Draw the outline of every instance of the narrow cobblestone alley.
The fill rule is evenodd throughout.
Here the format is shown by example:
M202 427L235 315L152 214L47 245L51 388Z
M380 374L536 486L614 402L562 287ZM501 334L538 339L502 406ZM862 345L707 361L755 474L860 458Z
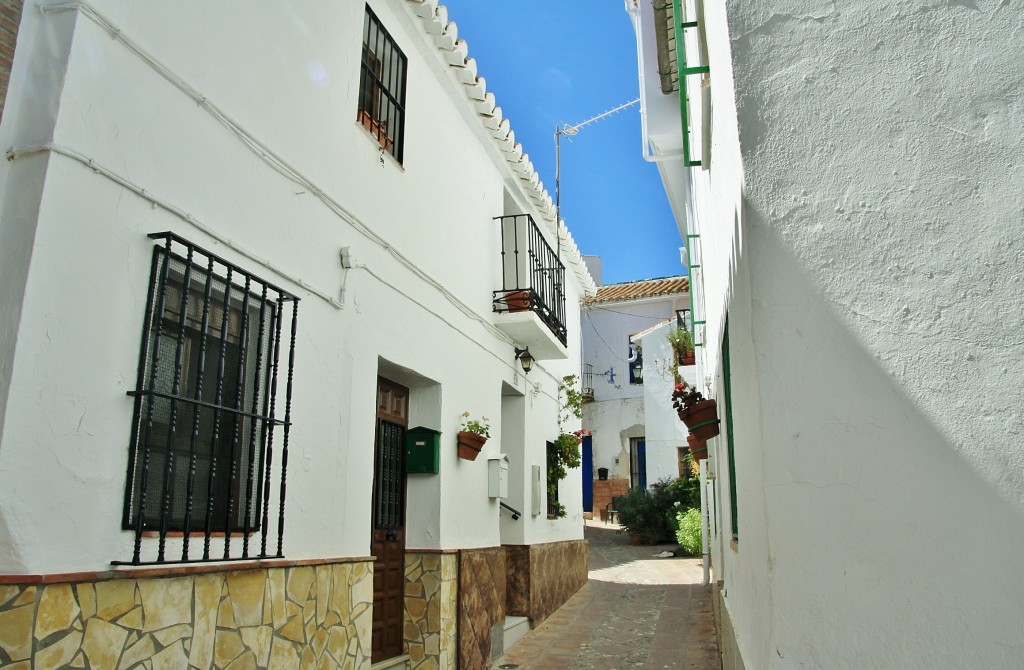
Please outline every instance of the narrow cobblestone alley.
M586 538L589 542L589 582L564 605L493 664L492 668L504 670L639 670L684 669L716 670L719 666L719 653L712 617L711 588L702 586L701 560L688 558L659 558L655 555L674 546L631 546L627 534L600 522L587 521Z

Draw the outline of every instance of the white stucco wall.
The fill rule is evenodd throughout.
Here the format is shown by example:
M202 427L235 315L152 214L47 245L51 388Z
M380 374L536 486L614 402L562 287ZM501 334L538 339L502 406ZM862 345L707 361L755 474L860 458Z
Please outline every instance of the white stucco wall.
M666 336L668 331L676 326L673 322L654 329L642 337L645 367L644 380L644 396L648 482L653 483L659 480L679 477L679 448L687 448L687 430L670 402L675 383L672 369L674 362L674 354ZM678 369L684 380L695 376L695 366L682 366Z
M651 484L661 479L677 476L675 430L672 424L679 422L670 405L671 386L663 395L660 391L666 376L671 384L670 360L663 329L659 337L644 338L644 384L629 384L629 338L676 314L675 310L690 307L686 293L668 297L597 304L583 307L582 315L583 361L594 366L594 402L585 405L583 425L593 432L593 477L597 478L597 468L609 468L609 478L630 479L630 438L645 438L647 459L647 483ZM615 370L614 384L609 381L608 370Z
M373 8L409 58L405 161L398 166L355 121L363 3L316 3L300 13L284 5L255 12L197 2L145 6L100 0L92 4L138 44L344 207L333 212L306 189L277 172L205 109L167 82L90 18L71 12L42 16L26 7L14 80L24 82L42 52L68 69L44 94L12 86L0 132L3 146L30 147L50 140L29 121L53 114L53 142L122 176L195 219L183 220L68 156L41 152L0 165L4 213L2 262L10 296L24 295L23 307L5 297L0 375L6 401L0 431L0 573L45 573L104 569L110 561L130 559L132 535L119 529L133 404L124 393L134 386L152 246L147 233L170 230L299 295L300 301L284 550L289 559L368 555L376 380L379 373L412 387L410 423L442 430L441 474L410 478L408 548L492 547L502 542L497 499L487 497L487 459L502 448L502 394L526 397L516 430L522 478L545 459L544 442L556 436L557 379L580 369L579 314L568 310L569 358L540 362L527 381L513 358L512 346L473 318L491 319L491 293L500 277L497 228L491 218L502 214L506 188L542 223L532 190L517 191L518 180L406 2L375 0ZM569 517L555 521L527 514L517 523L521 542L582 538L579 478L575 473L562 485ZM474 463L455 457L455 437L462 411L492 419L492 439ZM569 263L566 305L578 304L586 270ZM469 316L395 257L395 250L468 307ZM348 246L359 267L343 272L337 254ZM203 224L244 250L244 254L203 231ZM383 246L358 231L363 224L391 246Z
M1020 8L1006 3L762 3L706 3L713 101L713 153L710 173L693 170L709 343L719 344L728 312L736 482L729 481L725 439L714 440L720 531L713 547L715 578L722 580L725 606L746 668L901 668L1016 667L1024 650L1018 628L1024 617L1024 586L1016 558L1024 549L1024 463L1020 460L1024 362L1017 294L1023 260L1015 238L1024 203L1020 182L1021 121ZM706 348L712 395L723 401L724 383L718 346ZM736 485L739 539L731 543L729 489Z

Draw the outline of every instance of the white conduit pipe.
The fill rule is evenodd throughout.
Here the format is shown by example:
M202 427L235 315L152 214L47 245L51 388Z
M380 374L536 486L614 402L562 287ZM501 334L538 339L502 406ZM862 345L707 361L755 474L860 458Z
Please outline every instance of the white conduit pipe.
M709 509L707 491L707 471L708 461L706 458L699 461L701 509L702 563L703 561L703 585L707 586L710 582L710 563L709 540Z
M65 3L39 6L40 12L46 14L77 10L107 31L112 37L134 53L171 84L192 99L239 138L252 151L280 174L310 191L331 211L368 239L377 244L413 273L440 293L464 315L477 322L494 336L508 344L517 345L511 338L448 291L443 285L428 274L298 170L236 122L206 97L124 34L117 26L83 0L73 0ZM344 305L321 291L311 289L301 281L282 273L287 278L342 310ZM152 201L152 196L144 195L145 189L136 188L129 182L106 169L109 177ZM93 160L69 150L63 154L92 166ZM240 249L236 250L277 272L281 272L268 262ZM196 222L187 212L180 212L169 204L166 209L191 222ZM541 365L537 365L556 384L561 381ZM387 285L411 300L409 295L388 283ZM201 229L220 240L208 226ZM47 145L44 150L56 150L55 145ZM26 149L12 149L23 155ZM16 156L9 151L9 160ZM444 320L438 313L427 310ZM497 355L484 348L501 361ZM480 346L476 339L469 337Z

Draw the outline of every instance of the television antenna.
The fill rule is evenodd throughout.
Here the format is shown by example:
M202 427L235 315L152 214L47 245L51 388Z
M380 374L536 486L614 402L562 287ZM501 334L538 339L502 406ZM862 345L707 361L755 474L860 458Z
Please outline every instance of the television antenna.
M579 123L572 125L563 123L557 127L554 135L556 151L556 221L557 255L560 261L561 232L560 197L560 139L562 135L570 137L574 136L585 126L612 115L639 103L640 97L631 101L597 115Z

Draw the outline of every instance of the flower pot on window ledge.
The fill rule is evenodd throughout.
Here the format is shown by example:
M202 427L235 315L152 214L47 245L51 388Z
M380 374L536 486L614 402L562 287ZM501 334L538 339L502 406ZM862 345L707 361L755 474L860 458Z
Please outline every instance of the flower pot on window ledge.
M677 410L678 418L686 424L691 435L701 440L707 440L720 434L719 426L720 422L717 413L717 404L715 400L704 399L686 408Z
M479 434L467 431L459 431L457 439L458 453L458 457L463 459L472 461L476 459L488 438Z
M368 131L375 137L382 148L387 152L391 152L394 144L392 139L388 136L386 127L381 121L374 119L370 113L366 110L359 110L357 119L363 126Z

